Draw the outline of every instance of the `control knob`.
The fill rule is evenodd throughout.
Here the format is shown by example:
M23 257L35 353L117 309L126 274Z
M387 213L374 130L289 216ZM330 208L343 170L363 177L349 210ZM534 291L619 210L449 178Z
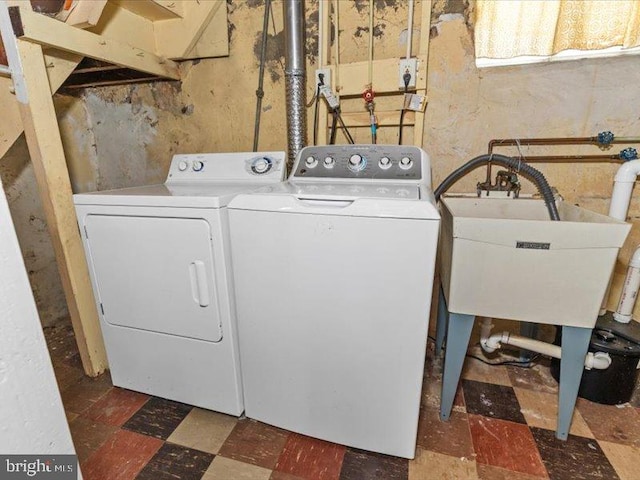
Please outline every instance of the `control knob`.
M272 164L271 160L265 157L261 157L253 161L252 168L253 172L259 174L263 174L267 172L271 169Z
M188 167L188 162L184 160L181 160L178 165L179 172L180 171L185 171Z
M352 171L356 172L362 170L366 165L366 161L361 155L357 154L354 154L350 156L349 161L349 167Z
M324 163L323 161L325 167L328 168L333 168L335 164L335 161L333 157L329 156L327 156L326 158L325 156Z
M413 164L413 162L411 158L404 156L406 157L401 158L399 165L400 165L400 168L405 169L405 170L411 168Z
M305 161L305 165L309 168L313 168L317 166L318 162L318 161L315 157L311 156L308 156Z
M379 159L379 167L386 170L392 166L392 162L390 158L385 156Z
M194 161L193 162L192 167L193 171L199 172L199 171L203 170L204 166L204 164L202 161L196 160Z

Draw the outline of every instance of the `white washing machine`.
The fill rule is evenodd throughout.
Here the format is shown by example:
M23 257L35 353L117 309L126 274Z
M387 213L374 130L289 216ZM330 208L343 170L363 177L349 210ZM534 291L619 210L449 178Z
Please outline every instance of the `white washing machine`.
M243 399L230 260L227 204L235 195L284 180L284 152L174 155L165 184L73 195L95 295L113 383L117 386L233 415L243 413Z
M418 147L367 145L333 146L303 148L287 182L237 196L229 205L231 240L245 400L245 412L248 417L310 436L366 450L410 458L415 456L416 439L434 270L440 219L431 189L429 156Z

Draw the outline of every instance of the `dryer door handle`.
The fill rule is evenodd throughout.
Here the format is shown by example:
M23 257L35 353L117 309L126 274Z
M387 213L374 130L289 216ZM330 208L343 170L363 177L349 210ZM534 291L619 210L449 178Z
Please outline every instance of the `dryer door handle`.
M209 291L206 269L204 262L197 260L191 263L189 269L190 267L191 284L194 297L201 307L206 307L210 304Z

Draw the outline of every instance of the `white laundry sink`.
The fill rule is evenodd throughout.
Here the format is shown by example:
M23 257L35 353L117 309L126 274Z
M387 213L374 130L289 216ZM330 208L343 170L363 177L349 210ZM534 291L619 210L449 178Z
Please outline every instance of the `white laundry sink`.
M548 324L593 328L619 251L631 228L630 224L559 201L558 208L561 221L551 221L543 199L484 198L457 196L443 196L440 247L441 278L449 312Z

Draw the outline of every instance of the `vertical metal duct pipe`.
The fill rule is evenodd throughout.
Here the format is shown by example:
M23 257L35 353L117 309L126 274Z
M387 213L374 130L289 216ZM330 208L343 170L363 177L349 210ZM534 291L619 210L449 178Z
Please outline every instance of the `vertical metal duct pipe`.
M284 0L283 4L284 8L285 61L285 71L288 153L289 167L291 167L298 152L306 145L306 114L305 110L306 98L305 71L304 38L304 0Z

